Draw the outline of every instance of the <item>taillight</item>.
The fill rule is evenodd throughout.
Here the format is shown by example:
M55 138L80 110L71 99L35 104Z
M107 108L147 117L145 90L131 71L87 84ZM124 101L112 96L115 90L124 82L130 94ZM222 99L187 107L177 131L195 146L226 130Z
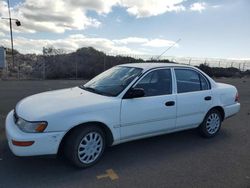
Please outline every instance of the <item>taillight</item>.
M239 102L239 96L238 91L235 96L235 102Z

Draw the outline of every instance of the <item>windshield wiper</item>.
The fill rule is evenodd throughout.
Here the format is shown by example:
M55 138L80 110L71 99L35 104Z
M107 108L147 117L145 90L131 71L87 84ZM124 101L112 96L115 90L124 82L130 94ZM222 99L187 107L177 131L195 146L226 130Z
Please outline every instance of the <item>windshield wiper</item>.
M80 87L80 88L91 92L98 93L99 93L99 91L95 89L90 87L86 87L83 85L82 85L78 87Z
M111 96L111 95L104 92L103 92L91 87L86 87L83 85L79 86L80 88L85 90L88 91L98 94L102 95Z

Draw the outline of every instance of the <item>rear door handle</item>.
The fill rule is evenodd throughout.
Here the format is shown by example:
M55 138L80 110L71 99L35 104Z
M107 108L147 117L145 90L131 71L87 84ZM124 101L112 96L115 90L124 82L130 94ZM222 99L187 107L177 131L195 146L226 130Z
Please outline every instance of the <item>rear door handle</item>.
M169 101L164 104L167 106L174 106L175 104L175 102L173 101Z
M207 101L212 99L212 97L211 96L207 96L203 99L206 100L207 100Z

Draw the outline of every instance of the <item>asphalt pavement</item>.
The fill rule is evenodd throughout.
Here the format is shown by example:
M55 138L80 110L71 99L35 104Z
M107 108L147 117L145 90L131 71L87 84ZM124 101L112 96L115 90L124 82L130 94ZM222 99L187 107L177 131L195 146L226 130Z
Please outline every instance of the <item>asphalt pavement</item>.
M215 137L211 139L205 139L199 136L196 130L191 130L135 141L118 145L107 149L103 157L99 163L90 168L82 170L77 169L69 164L65 159L48 156L32 157L28 157L20 158L13 155L8 148L4 130L4 120L6 115L15 105L19 100L32 94L55 89L64 88L80 85L83 81L64 80L56 81L0 81L0 188L9 188L16 187L21 188L34 187L60 187L75 188L79 187L103 188L122 187L126 188L141 187L165 187L199 187L206 188L221 187L250 188L250 79L220 79L219 81L236 85L240 93L241 110L239 114L223 122L222 128L219 134Z

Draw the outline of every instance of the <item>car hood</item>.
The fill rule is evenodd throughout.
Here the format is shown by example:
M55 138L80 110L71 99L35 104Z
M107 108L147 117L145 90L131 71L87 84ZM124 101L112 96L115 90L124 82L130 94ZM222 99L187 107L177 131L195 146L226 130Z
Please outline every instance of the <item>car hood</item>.
M17 115L26 120L31 121L44 121L46 117L55 114L66 112L70 113L74 113L74 111L80 110L83 112L87 112L92 110L96 110L101 108L105 108L104 103L109 103L115 97L110 97L104 96L87 91L84 90L78 87L73 87L75 88L64 89L46 92L38 94L33 95L23 99L16 106L16 111Z

